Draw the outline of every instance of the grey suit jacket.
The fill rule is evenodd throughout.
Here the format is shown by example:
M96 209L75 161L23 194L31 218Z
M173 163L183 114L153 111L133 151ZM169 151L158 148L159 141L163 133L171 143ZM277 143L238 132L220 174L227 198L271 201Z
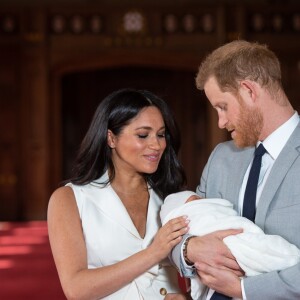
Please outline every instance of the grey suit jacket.
M300 123L292 134L273 166L263 190L257 207L255 223L267 234L274 234L279 235L300 248ZM224 198L230 200L234 205L237 210L239 194L245 172L253 157L254 148L238 149L231 140L218 145L211 154L201 178L200 184L197 188L197 193L203 197L208 198ZM300 299L300 264L278 272L272 272L252 277L245 278L244 284L247 300L253 300ZM174 262L179 266L177 259L173 254Z

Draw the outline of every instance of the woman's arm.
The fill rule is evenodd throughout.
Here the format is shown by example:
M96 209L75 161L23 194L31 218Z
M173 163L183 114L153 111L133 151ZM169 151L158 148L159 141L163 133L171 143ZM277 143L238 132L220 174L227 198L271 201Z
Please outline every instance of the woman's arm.
M182 217L174 219L170 221L158 231L152 244L147 248L113 265L92 269L87 269L87 252L82 230L81 223L73 191L70 187L62 187L55 191L50 199L48 209L48 226L50 242L53 255L64 293L68 299L95 299L104 297L118 290L145 272L166 257L170 251L181 239L181 235L187 232L187 226L186 219Z

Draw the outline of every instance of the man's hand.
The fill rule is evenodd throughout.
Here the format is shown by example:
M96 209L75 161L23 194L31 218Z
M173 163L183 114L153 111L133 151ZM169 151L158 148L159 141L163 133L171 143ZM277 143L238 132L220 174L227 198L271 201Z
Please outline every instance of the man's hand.
M223 239L228 236L241 233L243 230L221 230L199 237L194 237L190 239L187 249L187 255L188 259L195 263L195 266L202 283L215 290L222 293L233 297L242 298L242 293L241 288L240 277L244 275L243 271L240 267L231 253L228 247L224 244Z
M195 267L197 268L197 272L199 276L202 283L211 288L221 293L229 296L238 298L242 298L241 281L239 277L235 273L231 271L218 268L212 267L207 264L203 263L195 263Z
M222 230L218 231L199 237L195 237L191 238L188 244L187 251L187 256L189 260L195 263L206 264L209 266L216 268L219 268L232 271L237 276L243 276L244 274L242 270L238 264L228 248L223 241L224 238L230 235L238 234L242 232L242 230L236 230Z

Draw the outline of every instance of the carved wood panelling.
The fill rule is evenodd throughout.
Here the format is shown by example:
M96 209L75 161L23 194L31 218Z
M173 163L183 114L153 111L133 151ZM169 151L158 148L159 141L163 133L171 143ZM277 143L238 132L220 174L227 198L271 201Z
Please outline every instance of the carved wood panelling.
M174 73L174 78L164 83L166 90L174 90L179 97L172 104L183 129L183 138L188 140L182 153L184 162L192 184L196 183L209 153L214 144L227 138L227 134L218 129L215 112L207 106L196 103L198 96L200 101L205 101L204 95L195 90L189 91L194 86L193 79L199 63L208 52L223 43L236 38L241 38L265 43L278 54L282 63L283 79L287 93L295 107L300 110L299 88L300 84L300 3L296 1L263 0L259 1L138 1L108 1L77 1L63 5L55 4L50 1L38 5L24 6L21 0L16 5L0 2L0 125L3 129L0 133L0 219L20 220L45 218L47 205L50 193L63 177L63 157L62 129L65 123L61 114L64 99L62 93L62 82L68 75L101 71L122 68L128 69L141 68L152 70L165 70L170 74ZM198 118L197 109L201 109L201 118ZM191 83L181 82L183 77ZM192 156L198 155L196 164ZM179 99L184 100L184 110ZM105 85L104 80L98 86Z

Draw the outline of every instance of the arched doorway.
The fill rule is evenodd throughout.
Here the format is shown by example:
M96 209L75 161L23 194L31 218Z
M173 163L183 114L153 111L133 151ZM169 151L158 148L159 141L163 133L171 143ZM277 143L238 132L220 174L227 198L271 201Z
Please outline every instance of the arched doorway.
M164 99L170 106L174 114L180 128L182 139L182 144L180 156L187 174L189 188L194 189L198 183L200 175L207 157L205 144L208 132L207 128L208 124L207 119L207 101L201 101L201 94L196 89L194 82L195 75L193 71L185 70L176 70L164 67L126 66L106 68L94 70L77 71L65 74L61 78L61 154L62 152L60 169L62 179L68 178L72 162L75 156L80 143L87 129L93 114L99 102L107 95L113 91L121 88L130 87L140 89L146 89L155 93Z

